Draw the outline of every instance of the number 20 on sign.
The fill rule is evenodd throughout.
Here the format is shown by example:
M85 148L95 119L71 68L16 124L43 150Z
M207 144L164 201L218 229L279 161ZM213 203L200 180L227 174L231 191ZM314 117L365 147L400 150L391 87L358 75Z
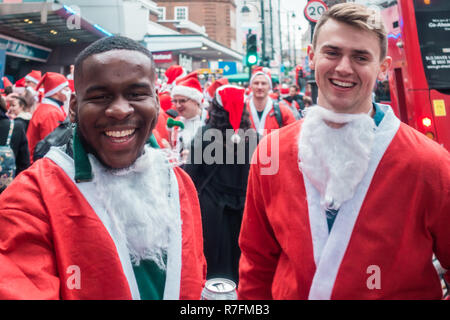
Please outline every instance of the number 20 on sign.
M310 0L305 7L304 12L305 17L310 21L315 23L319 20L321 16L328 8L326 4L323 1L319 0Z

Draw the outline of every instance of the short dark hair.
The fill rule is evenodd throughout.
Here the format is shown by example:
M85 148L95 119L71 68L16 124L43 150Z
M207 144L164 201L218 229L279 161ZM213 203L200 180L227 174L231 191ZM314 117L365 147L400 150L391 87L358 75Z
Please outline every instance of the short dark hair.
M28 108L28 104L25 98L21 96L13 96L12 98L17 100L19 104L23 109L27 109Z
M139 43L127 37L119 36L108 36L100 39L91 44L87 47L76 57L74 67L74 79L78 78L81 74L82 70L82 63L88 58L93 55L114 50L123 50L136 51L141 53L145 55L150 59L151 63L151 67L154 72L154 62L153 57L150 51Z

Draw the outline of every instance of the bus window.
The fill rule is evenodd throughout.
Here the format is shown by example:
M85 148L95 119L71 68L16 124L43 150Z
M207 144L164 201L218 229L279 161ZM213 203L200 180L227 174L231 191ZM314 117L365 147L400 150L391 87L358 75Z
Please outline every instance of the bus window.
M416 16L417 27L423 64L425 68L425 73L428 83L430 89L445 90L450 88L450 1L446 0L431 0L426 2L422 0L414 0L414 5Z

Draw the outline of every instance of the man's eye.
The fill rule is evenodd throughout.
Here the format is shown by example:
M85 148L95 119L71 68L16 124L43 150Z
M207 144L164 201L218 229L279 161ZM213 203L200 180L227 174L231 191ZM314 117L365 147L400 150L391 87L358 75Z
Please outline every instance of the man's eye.
M90 97L89 100L99 101L106 100L110 98L110 96L106 95L95 95L97 96Z
M356 59L357 62L361 63L365 63L369 61L370 60L366 57L362 56L357 56Z
M339 54L338 53L334 51L328 51L324 53L331 56L335 56Z
M144 99L148 97L150 95L146 93L141 93L133 92L135 93L130 93L128 96L132 99Z

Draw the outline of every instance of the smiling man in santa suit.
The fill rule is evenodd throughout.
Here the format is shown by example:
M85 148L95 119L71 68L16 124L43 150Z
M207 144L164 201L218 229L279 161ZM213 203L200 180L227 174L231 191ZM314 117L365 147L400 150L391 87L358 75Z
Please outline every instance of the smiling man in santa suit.
M113 36L98 40L79 54L75 66L75 83L76 95L71 99L70 110L71 121L76 123L72 148L52 148L46 156L17 178L0 199L0 299L199 299L206 272L203 250L201 219L198 201L193 183L181 169L171 167L161 151L144 146L156 124L159 102L154 87L155 69L152 56L147 50L131 39Z
M260 143L255 155L259 155L259 149L272 150L268 145L279 142L279 153L268 155L279 159L279 171L274 175L265 175L261 172L268 164L257 157L250 171L246 204L240 238L241 249L239 295L243 299L442 299L442 290L439 278L432 262L433 252L445 270L450 268L450 155L444 148L400 121L389 106L371 103L371 93L376 79L383 79L391 63L391 58L386 56L386 32L377 13L360 5L348 3L334 6L322 16L316 27L312 45L308 49L311 69L315 70L316 80L319 88L318 105L308 109L305 119L271 134Z

